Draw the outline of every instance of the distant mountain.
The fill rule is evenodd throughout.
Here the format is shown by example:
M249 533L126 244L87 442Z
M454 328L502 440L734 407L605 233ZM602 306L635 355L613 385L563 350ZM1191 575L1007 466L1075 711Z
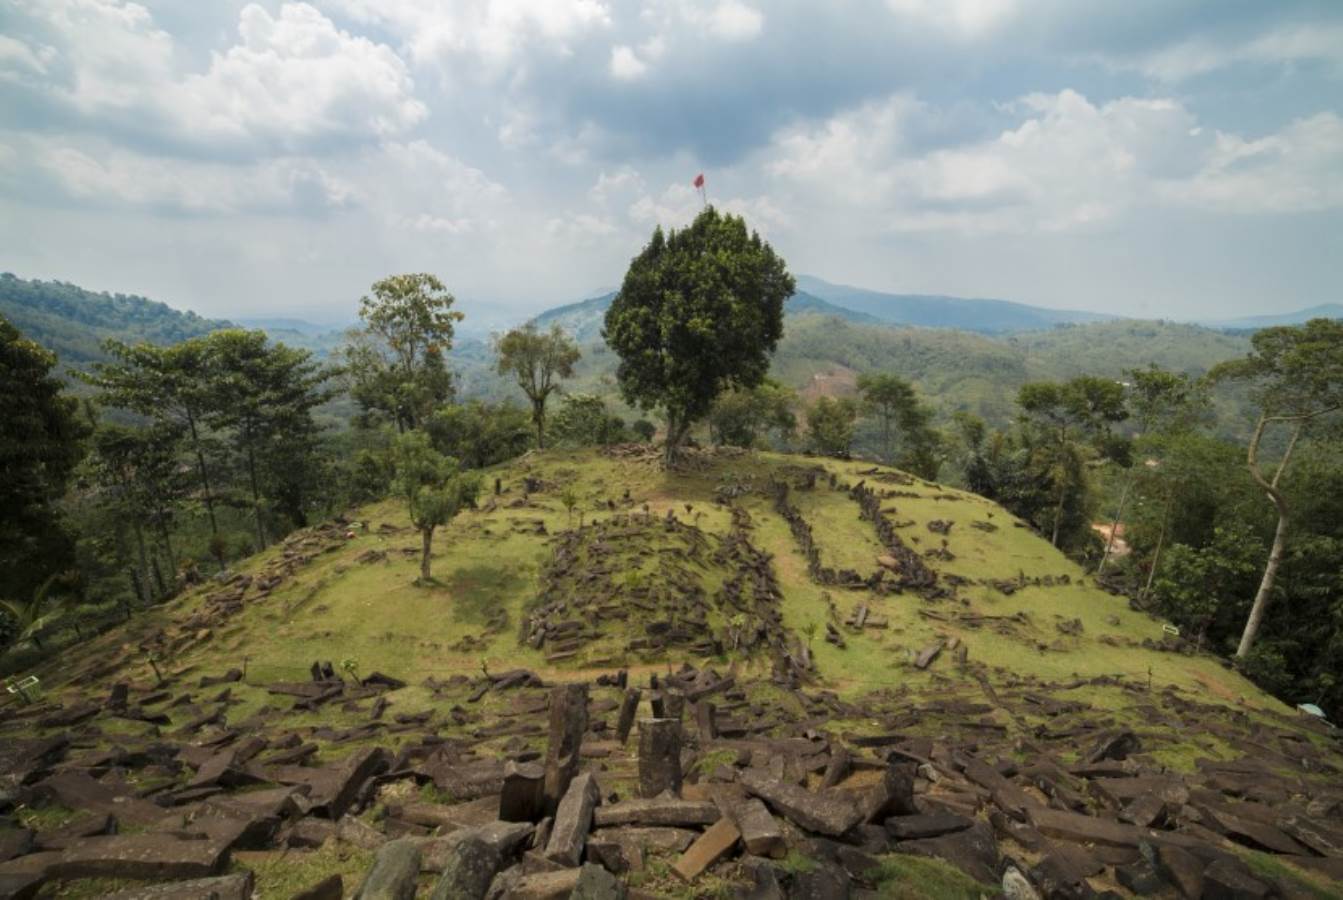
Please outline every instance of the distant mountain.
M935 295L895 294L830 283L814 276L802 275L797 278L799 289L839 307L866 314L886 323L936 328L947 328L993 334L1047 329L1059 324L1073 324L1114 320L1119 316L1082 311L1053 309L997 299L972 299Z
M1343 319L1343 304L1332 303L1319 305L1291 312L1228 319L1199 321L1199 323L1208 327L1229 330L1255 330L1263 328L1286 325L1298 325L1315 318Z
M329 324L321 324L298 318L276 317L272 318L240 318L236 320L237 324L245 328L262 330L268 333L277 332L290 332L310 336L319 336L335 332L339 333L349 326L337 326Z
M617 292L613 291L586 300L553 308L536 316L533 321L545 329L557 323L581 344L600 341L604 317ZM789 298L785 306L785 315L812 314L830 316L857 324L878 324L882 320L866 313L842 307L806 292L799 291Z
M220 329L235 327L232 322L204 318L137 295L96 293L65 282L21 279L10 273L0 274L0 313L29 338L56 352L63 366L78 368L107 358L101 346L103 341L110 338L132 343L143 341L159 344L171 344Z

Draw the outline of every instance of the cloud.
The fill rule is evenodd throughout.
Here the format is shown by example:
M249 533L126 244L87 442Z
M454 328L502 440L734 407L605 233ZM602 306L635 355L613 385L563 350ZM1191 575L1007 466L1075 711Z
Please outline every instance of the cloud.
M1192 179L1167 187L1172 200L1221 212L1241 214L1284 214L1343 209L1343 118L1331 111L1295 121L1276 133L1256 139L1218 132L1203 165Z
M992 138L918 153L905 138L912 122L926 113L926 107L905 93L854 108L820 123L779 133L764 162L779 189L792 192L798 203L862 211L886 229L902 232L1022 233L1068 231L1114 222L1136 208L1179 206L1254 214L1297 212L1343 207L1343 120L1330 112L1297 122L1261 139L1207 131L1184 104L1174 99L1127 97L1099 104L1070 89L1055 94L1028 94L1003 108L1018 121Z
M912 24L926 26L958 35L972 37L981 35L1000 25L1014 15L1022 4L1016 0L886 0L888 6L898 17Z
M590 31L603 29L611 24L611 10L602 0L326 0L325 7L338 10L359 23L380 25L399 37L408 49L412 60L419 65L439 65L458 57L468 57L481 66L477 73L489 77L509 76L509 66L531 51L566 55L572 51L569 42Z
M355 202L351 186L308 159L276 159L245 166L148 157L103 146L83 149L59 142L38 142L28 147L23 155L30 162L30 168L61 195L89 207L149 209L171 214L210 215L245 213L279 213L320 214Z
M1197 35L1166 46L1128 54L1103 54L1101 58L1110 67L1121 70L1135 70L1161 81L1176 82L1241 65L1268 66L1283 66L1302 63L1325 63L1343 72L1343 23L1314 23L1286 25L1236 38L1220 38Z
M638 57L631 47L623 45L619 45L612 48L610 64L610 69L612 76L619 80L635 80L645 75L648 69L648 65Z
M282 3L276 16L254 3L241 9L237 26L238 42L212 57L205 71L180 73L176 43L143 6L118 0L26 0L21 4L25 25L51 39L48 65L57 75L40 86L44 95L86 118L121 123L134 120L138 131L153 133L179 145L247 153L302 152L334 142L364 142L405 132L427 117L427 106L413 96L413 83L403 62L389 47L338 29L314 7L304 3Z
M707 30L714 36L727 41L741 41L753 39L762 31L765 16L757 9L736 0L722 0L717 3L703 16L702 21Z

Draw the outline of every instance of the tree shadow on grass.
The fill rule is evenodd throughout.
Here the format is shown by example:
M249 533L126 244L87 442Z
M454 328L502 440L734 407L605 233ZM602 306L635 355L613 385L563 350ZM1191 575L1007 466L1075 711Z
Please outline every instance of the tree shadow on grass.
M451 592L450 613L454 621L467 624L484 625L513 597L519 596L526 588L528 583L527 573L516 565L495 565L479 564L456 570L449 576L440 580L439 584Z

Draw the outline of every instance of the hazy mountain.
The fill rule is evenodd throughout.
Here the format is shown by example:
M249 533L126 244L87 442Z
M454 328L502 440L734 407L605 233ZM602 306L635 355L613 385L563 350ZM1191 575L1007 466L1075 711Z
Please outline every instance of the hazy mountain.
M1082 311L1053 309L997 299L973 299L935 295L895 294L830 283L814 276L802 275L797 278L799 289L837 306L869 315L887 323L936 328L951 328L990 334L1046 329L1055 325L1114 320L1119 316Z
M534 320L540 327L547 327L557 322L581 344L600 341L604 315L617 293L612 291L596 297L550 309L536 316ZM800 291L788 299L785 306L785 315L816 314L832 316L842 320L859 324L876 324L882 320L863 312L842 307L806 292Z
M1199 323L1208 327L1232 330L1254 330L1262 328L1285 325L1297 325L1314 318L1343 319L1343 304L1332 303L1319 305L1287 313L1271 314L1228 319L1203 321Z
M231 322L204 318L137 295L96 293L65 282L21 279L10 273L0 274L0 313L29 338L57 353L63 366L79 368L107 357L101 346L104 340L115 339L130 343L145 341L160 344L169 344L224 328L234 327Z

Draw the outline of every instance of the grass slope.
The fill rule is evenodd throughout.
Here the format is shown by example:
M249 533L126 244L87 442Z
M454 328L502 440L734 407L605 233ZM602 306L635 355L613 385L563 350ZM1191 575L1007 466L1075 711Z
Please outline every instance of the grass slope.
M899 733L939 741L979 742L993 728L999 747L1025 761L1034 742L1050 739L1058 724L1020 698L1039 688L1084 710L1096 728L1129 727L1141 738L1143 764L1189 773L1200 759L1236 759L1243 753L1221 725L1259 721L1319 743L1286 708L1210 657L1159 652L1142 645L1161 636L1161 624L1093 586L1080 569L990 501L861 463L739 452L698 453L686 472L665 473L640 449L534 453L485 473L504 490L439 532L434 557L435 584L417 585L419 541L401 506L391 500L357 510L356 521L302 531L239 566L253 580L243 603L223 619L203 615L237 586L204 585L79 648L40 672L47 695L71 708L102 701L111 683L130 680L137 695L154 690L155 676L143 644L158 641L157 663L178 693L205 676L246 667L244 678L227 686L228 701L203 699L219 689L203 687L194 702L157 707L172 719L159 730L143 721L103 716L80 740L92 750L155 739L187 726L209 702L226 704L230 727L296 731L319 748L311 763L329 766L363 746L386 746L414 734L362 733L369 712L356 702L301 711L266 689L275 682L305 682L314 659L398 677L407 685L386 695L394 715L420 710L435 717L434 733L470 744L482 758L503 754L512 732L479 729L525 712L537 695L498 691L467 698L478 673L529 667L549 682L586 679L626 666L636 681L687 662L735 672L753 715L810 721L839 736ZM720 635L729 624L714 603L736 559L761 559L780 590L770 609L795 646L810 644L816 679L800 693L771 682L769 654L725 648L706 657L681 645L662 652L626 648L672 605L644 614L628 601L623 616L586 614L582 602L601 585L603 568L623 598L652 603L667 572L711 597L704 635ZM818 585L767 487L777 477L795 485L788 499L811 526L823 566L872 574L882 547L850 492L830 486L831 474L840 487L863 480L884 494L880 507L903 541L937 571L941 583L959 582L954 596L935 598ZM355 878L368 866L367 853L240 852L234 863L254 870L261 896L287 896L333 871ZM942 862L883 856L878 895L903 898L975 898L987 891ZM566 601L592 639L574 655L550 662L551 644L535 649L520 642L524 623L541 605ZM731 867L688 888L669 873L670 857L651 857L637 884L657 896L694 898L730 888ZM603 762L604 787L624 796L634 791L635 766L628 750ZM1253 853L1249 860L1318 893L1331 889L1319 876ZM948 649L925 671L912 665L914 653L935 640L953 639L969 650L964 662ZM862 602L887 625L858 632L839 623ZM98 896L113 889L108 883L80 880L56 886L57 896ZM63 824L74 812L50 807L22 811L45 829ZM1195 697L1209 729L1168 724ZM751 554L720 552L745 519ZM549 580L558 550L577 554L564 579ZM593 701L616 707L619 688L595 687ZM571 518L557 497L567 486L581 498ZM1066 744L1051 744L1051 754L1063 765L1079 758ZM154 790L149 769L127 775L136 788ZM847 647L825 642L826 623L835 623ZM842 712L818 702L830 691L847 702ZM540 752L545 742L538 728L525 741ZM424 787L420 800L452 802ZM267 592L265 581L279 571L286 574ZM945 536L928 524L952 521ZM23 737L46 734L28 722ZM380 805L362 814L376 825ZM712 753L695 765L713 767Z
M617 652L618 641L605 641L562 663L548 664L545 651L519 645L518 627L539 599L541 573L551 557L550 535L566 528L569 519L557 496L560 486L572 486L581 499L573 521L612 517L607 500L617 500L617 512L660 519L671 509L684 519L690 503L697 527L710 535L727 532L731 514L712 500L722 484L763 485L770 472L798 464L800 458L759 453L723 457L699 471L669 475L648 462L583 453L546 452L488 471L506 486L497 510L467 512L435 537L433 586L417 585L419 541L400 505L390 500L361 509L351 537L316 557L264 599L250 602L217 633L202 634L172 660L174 668L216 672L246 662L248 684L303 679L312 660L355 661L361 674L381 670L415 685L425 678L523 666L560 680L620 664L646 669L682 660ZM1160 640L1162 624L1093 586L1080 569L1005 511L977 496L918 482L888 504L908 544L921 551L944 546L955 559L929 561L941 573L978 581L1069 577L1066 585L1024 587L1008 596L988 584L968 583L954 600L929 603L910 595L822 587L812 581L786 524L763 495L749 494L737 500L752 516L754 544L773 556L785 626L803 639L809 634L822 685L850 698L883 688L933 692L958 676L947 658L923 672L911 667L911 653L937 638L957 638L968 647L968 659L987 665L989 681L1010 675L1063 679L1115 676L1159 688L1171 684L1228 704L1267 710L1284 708L1213 658L1145 649L1142 640ZM792 496L814 527L825 565L871 572L880 546L849 495L822 485ZM148 662L133 648L138 638L201 607L212 585L192 592L97 640L121 648L133 679L149 676ZM847 634L845 650L822 641L832 601L842 619L861 601L889 620L889 627ZM302 534L245 562L241 570L255 575L305 546ZM869 463L809 460L854 483ZM548 487L521 505L523 477L541 479ZM925 527L935 518L956 522L945 540ZM1076 619L1083 623L1080 635L1064 635L1056 625ZM740 654L733 660L747 671L767 661ZM1109 706L1106 688L1086 688L1098 705ZM57 682L75 672L65 665L44 674ZM607 627L637 631L643 623L636 617ZM996 530L971 528L976 520Z

